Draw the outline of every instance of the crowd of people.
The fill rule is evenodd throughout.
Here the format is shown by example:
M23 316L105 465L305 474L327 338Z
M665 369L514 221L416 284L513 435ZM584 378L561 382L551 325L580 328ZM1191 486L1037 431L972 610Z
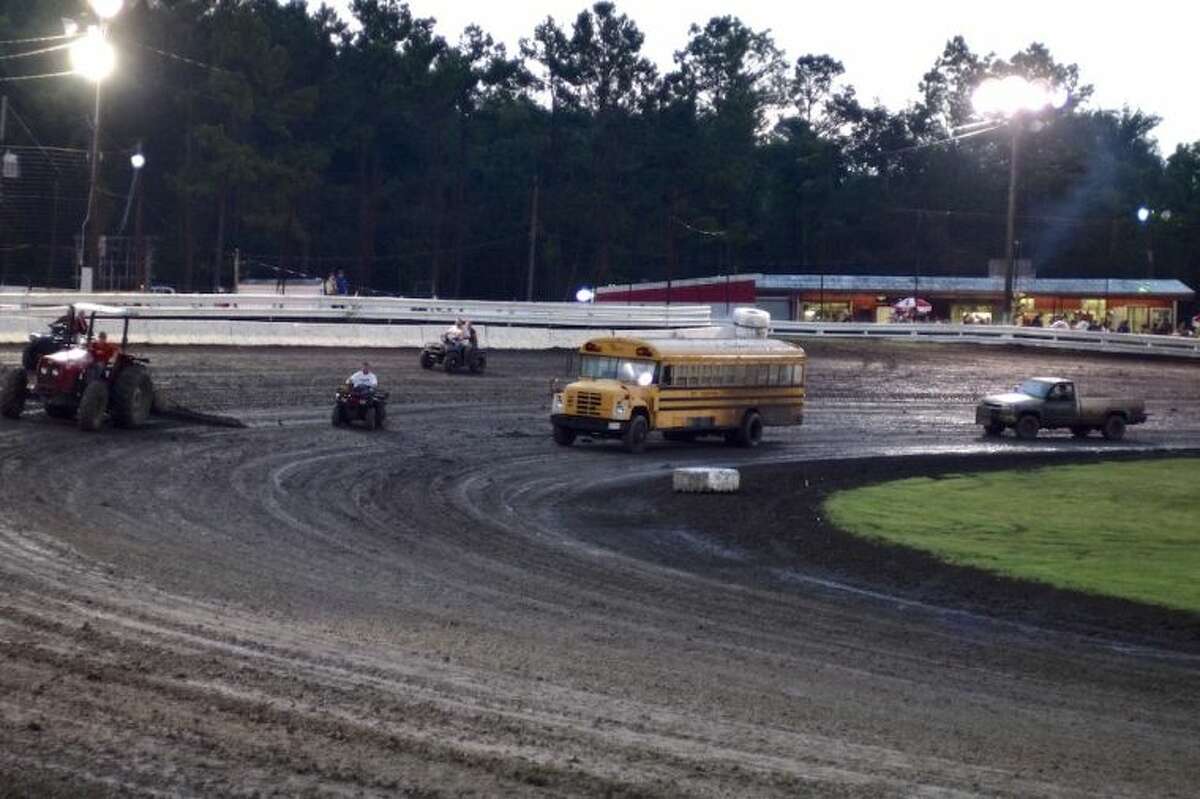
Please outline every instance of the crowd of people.
M1100 320L1091 314L1083 312L1066 314L1028 314L1018 317L1018 323L1024 326L1104 332L1131 333L1193 337L1197 336L1197 327L1200 323L1200 315L1190 320L1184 320L1174 327L1168 319L1162 318L1153 324L1145 324L1136 330L1127 319L1116 320L1110 316Z

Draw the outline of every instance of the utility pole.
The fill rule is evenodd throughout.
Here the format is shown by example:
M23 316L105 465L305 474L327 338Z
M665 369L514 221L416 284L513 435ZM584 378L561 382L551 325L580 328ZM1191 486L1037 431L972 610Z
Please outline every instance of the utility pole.
M539 200L539 176L535 174L533 181L529 243L526 301L531 303L533 300L537 235Z
M1021 128L1023 123L1022 115L1018 113L1009 122L1012 129L1011 145L1010 176L1008 192L1006 231L1006 255L1007 263L1005 272L1004 295L1004 304L1002 319L1003 324L1013 324L1014 289L1016 269L1015 230L1016 197Z
M96 188L99 157L99 138L101 122L101 82L97 80L96 85L92 134L90 152L90 167L89 188L83 233L83 245L78 262L79 270L79 290L92 291L99 266L97 226L94 220ZM86 273L86 279L83 271L85 264L89 264L90 272Z

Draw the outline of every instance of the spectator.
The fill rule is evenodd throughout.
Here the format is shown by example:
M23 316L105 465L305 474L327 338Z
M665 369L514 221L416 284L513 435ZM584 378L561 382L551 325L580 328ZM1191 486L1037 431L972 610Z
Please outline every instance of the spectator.
M323 281L322 288L322 293L327 296L331 296L339 293L337 283L336 277L334 272L330 272L326 279Z
M349 282L347 277L346 277L343 269L338 269L335 278L336 294L341 295L349 295Z
M1119 324L1117 328L1117 333L1131 333L1130 323L1126 320L1122 320Z

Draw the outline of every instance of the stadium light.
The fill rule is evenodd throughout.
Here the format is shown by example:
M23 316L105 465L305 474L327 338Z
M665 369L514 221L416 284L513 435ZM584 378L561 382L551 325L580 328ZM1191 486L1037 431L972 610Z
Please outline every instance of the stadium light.
M96 15L102 19L108 19L117 15L121 10L123 6L123 0L90 0L89 4Z
M1001 78L992 78L982 81L972 96L972 104L976 111L985 116L1007 119L1011 132L1011 153L1006 225L1006 261L1004 295L1006 301L1001 320L1012 325L1015 298L1016 254L1015 231L1016 195L1021 132L1027 115L1048 109L1059 109L1066 105L1069 98L1065 88L1053 86L1044 81L1030 81L1015 74Z
M116 52L108 41L102 29L97 26L90 26L86 34L71 45L69 51L72 70L76 73L93 82L98 83L112 74L116 65Z
M990 116L1011 117L1022 112L1037 111L1049 108L1060 109L1066 104L1068 96L1064 88L1053 87L1043 81L1030 81L1014 74L1003 78L993 78L985 80L977 87L972 97L972 104L979 113Z
M575 297L578 302L583 303L589 303L593 301L595 296L594 291L584 286L577 291Z
M130 159L131 166L135 170L140 170L145 166L146 162L145 156L140 151L132 155Z
M1143 206L1138 209L1136 213L1136 216L1139 222L1146 223L1149 219L1152 213L1152 211L1148 208Z

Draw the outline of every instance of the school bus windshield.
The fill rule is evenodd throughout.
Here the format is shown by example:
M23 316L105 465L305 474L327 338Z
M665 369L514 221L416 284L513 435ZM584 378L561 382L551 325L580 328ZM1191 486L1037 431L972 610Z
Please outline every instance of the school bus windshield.
M592 379L612 379L647 387L655 382L657 365L654 361L630 359L603 356L585 355L580 358L580 377Z

